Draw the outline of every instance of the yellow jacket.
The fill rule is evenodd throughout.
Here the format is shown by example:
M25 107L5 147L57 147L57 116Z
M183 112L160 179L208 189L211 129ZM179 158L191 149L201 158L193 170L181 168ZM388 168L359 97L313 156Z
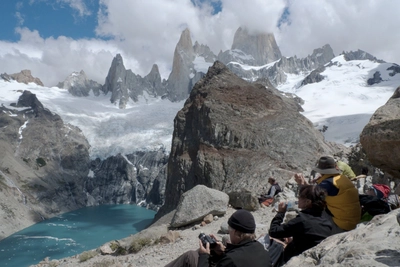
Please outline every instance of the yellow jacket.
M334 175L330 174L325 174L317 180L317 184L319 184L324 180L329 178L333 176L333 185L340 190L336 196L326 196L327 207L333 216L333 220L338 227L345 230L350 230L355 229L360 220L361 216L361 209L359 199L358 192L353 184L346 176L339 174Z

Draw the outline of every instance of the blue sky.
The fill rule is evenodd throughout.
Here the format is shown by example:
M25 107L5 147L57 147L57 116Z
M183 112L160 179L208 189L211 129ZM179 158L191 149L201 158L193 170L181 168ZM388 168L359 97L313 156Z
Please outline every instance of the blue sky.
M283 55L304 57L312 53L314 49L330 44L336 55L344 51L364 50L381 59L391 62L400 63L400 50L398 46L400 39L400 33L395 26L400 24L400 1L386 0L201 0L3 0L0 12L0 20L2 27L0 33L0 73L15 73L25 69L30 69L35 77L39 77L47 86L52 86L63 80L74 71L84 70L89 78L103 83L113 58L118 52L123 56L125 67L142 76L147 75L153 64L157 64L163 78L168 78L171 68L174 49L183 30L189 27L193 42L208 45L215 54L231 48L234 34L238 27L243 26L254 32L266 32L273 33Z
M98 1L83 1L85 9L81 10L72 7L70 3L57 1L42 1L22 0L18 1L10 0L4 0L0 12L0 16L2 21L2 25L8 25L1 31L1 39L14 42L19 40L20 35L15 32L15 28L24 26L33 30L35 29L39 31L41 36L45 38L51 37L66 36L76 39L81 38L91 38L95 37L95 28L97 24L97 11L99 7Z

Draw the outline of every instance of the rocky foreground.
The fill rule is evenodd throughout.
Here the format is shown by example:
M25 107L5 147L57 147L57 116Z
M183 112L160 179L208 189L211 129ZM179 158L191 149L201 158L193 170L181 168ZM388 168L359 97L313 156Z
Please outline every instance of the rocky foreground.
M360 224L355 230L345 233L331 236L317 246L292 259L284 266L400 266L400 227L396 217L400 210L395 210L388 214L377 216L367 224ZM177 230L179 236L174 243L159 243L151 246L145 247L136 253L122 256L102 255L94 251L93 257L81 262L87 252L72 257L59 260L46 260L35 266L46 267L54 266L67 267L80 267L99 266L126 267L141 266L145 267L164 266L187 250L197 249L199 232L212 233L217 233L230 216L235 210L230 207L225 215L217 220L196 229L189 228ZM256 235L260 236L268 232L270 222L275 213L271 207L266 207L253 212L257 225ZM143 231L137 235L152 237L160 236L167 233L167 224L164 223L172 217L165 216L157 225ZM119 242L129 242L133 236ZM293 212L289 212L289 216L293 216Z

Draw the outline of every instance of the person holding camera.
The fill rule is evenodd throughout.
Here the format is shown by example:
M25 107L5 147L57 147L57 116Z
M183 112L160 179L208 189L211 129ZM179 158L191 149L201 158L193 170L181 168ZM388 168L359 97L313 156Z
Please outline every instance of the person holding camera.
M271 267L271 261L268 252L261 243L255 240L255 231L256 227L255 220L252 214L245 210L238 210L228 219L230 242L225 247L219 240L218 242L215 236L211 234L210 236L200 235L199 248L197 251L188 251L172 262L166 265L166 267L185 266L196 266L203 267L210 266L225 267L230 266L243 267L247 267L250 261L252 263L252 267Z

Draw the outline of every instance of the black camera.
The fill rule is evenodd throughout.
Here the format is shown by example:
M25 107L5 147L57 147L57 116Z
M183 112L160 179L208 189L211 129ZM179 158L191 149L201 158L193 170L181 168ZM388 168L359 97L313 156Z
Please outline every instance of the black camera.
M209 243L210 245L210 249L215 248L217 244L217 241L215 239L208 235L203 234L205 233L200 233L199 238L202 242L203 246L206 247L206 244Z

